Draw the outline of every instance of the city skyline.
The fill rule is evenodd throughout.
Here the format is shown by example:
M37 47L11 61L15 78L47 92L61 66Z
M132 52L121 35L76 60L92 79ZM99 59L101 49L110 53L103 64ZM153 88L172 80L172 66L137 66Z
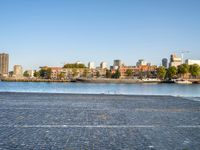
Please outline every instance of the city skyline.
M162 58L169 58L171 54L175 52L180 56L178 52L187 50L191 52L185 55L185 59L200 59L200 46L198 43L200 40L200 32L199 28L200 24L199 18L200 8L200 2L197 0L191 2L186 0L152 1L145 0L139 1L122 0L112 1L95 1L87 0L83 2L79 0L73 1L33 1L25 1L21 0L17 1L1 1L0 10L1 27L0 30L0 52L10 53L10 69L16 64L20 64L26 69L36 69L40 66L48 65L51 66L62 66L64 62L71 62L80 61L86 64L91 61L97 64L104 60L111 66L113 59L121 59L125 64L130 65L134 64L141 58L156 65L160 65Z

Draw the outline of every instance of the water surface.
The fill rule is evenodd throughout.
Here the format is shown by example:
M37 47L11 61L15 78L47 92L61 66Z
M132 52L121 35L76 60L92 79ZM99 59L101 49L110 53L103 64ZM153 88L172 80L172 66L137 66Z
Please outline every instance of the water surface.
M106 84L84 83L57 83L35 82L0 82L0 92L32 92L53 93L75 93L96 94L119 94L140 95L169 95L176 96L195 97L200 97L200 85L198 84L187 85L171 84Z

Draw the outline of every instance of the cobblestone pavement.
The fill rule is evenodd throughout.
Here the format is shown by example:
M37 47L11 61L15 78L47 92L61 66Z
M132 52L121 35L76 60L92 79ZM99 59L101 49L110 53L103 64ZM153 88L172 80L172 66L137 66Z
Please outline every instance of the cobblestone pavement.
M93 149L102 150L106 149L143 150L196 150L200 150L200 101L193 101L179 97L163 96L137 96L93 95L54 94L24 93L0 93L0 149L16 149L20 150L35 149L50 149L81 150L88 150Z

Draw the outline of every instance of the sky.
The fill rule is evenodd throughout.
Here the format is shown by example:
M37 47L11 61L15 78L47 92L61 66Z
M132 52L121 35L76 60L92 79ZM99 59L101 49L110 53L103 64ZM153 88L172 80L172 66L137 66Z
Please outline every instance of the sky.
M105 61L111 66L114 59L121 59L127 65L135 65L138 59L142 58L149 62L156 65L161 65L161 58L169 58L171 53L176 52L179 56L181 51L190 51L184 55L184 58L196 59L200 59L200 0L0 0L0 52L5 52L10 54L10 69L16 64L22 65L24 69L37 69L41 66L47 65L50 66L61 66L65 63L70 63L80 61L86 64L90 61L95 62L97 67L101 61Z

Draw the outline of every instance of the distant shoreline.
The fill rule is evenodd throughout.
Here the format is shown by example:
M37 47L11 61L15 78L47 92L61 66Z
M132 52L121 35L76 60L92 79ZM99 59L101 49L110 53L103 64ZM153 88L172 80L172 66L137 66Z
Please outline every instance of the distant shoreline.
M153 83L157 84L162 83L166 83L171 84L169 83L174 83L174 81L159 80L147 79L143 80L139 79L116 79L100 78L91 78L93 79L85 78L79 78L75 79L67 80L62 80L46 79L1 79L2 82L61 82L70 82L87 83L99 83L116 84L136 84L149 83ZM190 79L189 81L193 82L193 84L200 84L200 80L198 79L194 80Z

